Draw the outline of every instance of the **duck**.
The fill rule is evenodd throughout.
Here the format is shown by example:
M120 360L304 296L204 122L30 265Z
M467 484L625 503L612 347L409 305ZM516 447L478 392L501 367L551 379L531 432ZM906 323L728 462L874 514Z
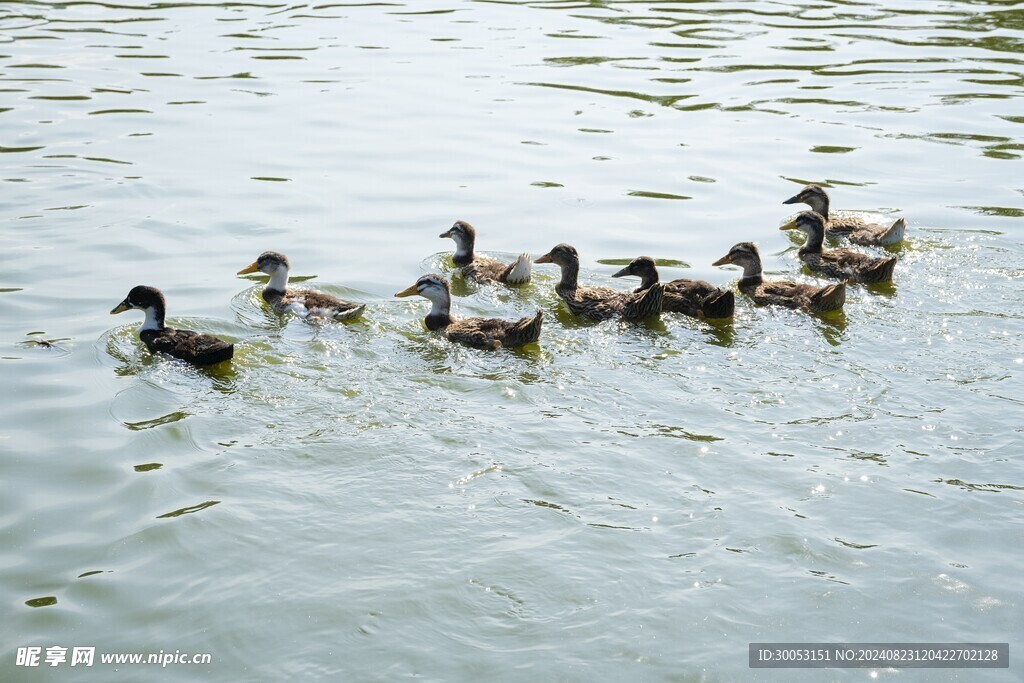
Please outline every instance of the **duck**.
M904 240L906 225L905 218L899 218L889 226L867 222L862 218L854 216L832 217L829 211L830 201L829 196L821 186L814 184L806 185L799 193L782 202L784 204L804 203L826 219L826 235L831 238L838 237L846 237L851 243L867 246L889 246L897 244Z
M801 229L807 236L805 244L798 250L799 257L809 269L836 278L858 283L877 283L891 281L894 268L897 261L896 257L878 258L848 249L823 250L823 244L826 221L821 215L813 211L803 211L791 223L780 227L780 230Z
M664 284L662 311L682 313L689 316L700 318L728 318L734 316L735 296L732 291L718 288L705 281L680 278ZM631 261L628 265L611 276L615 278L634 276L641 277L641 285L634 292L641 293L660 281L655 259L647 256L640 256Z
M479 284L503 283L509 285L521 285L529 282L531 275L531 256L527 253L520 254L518 258L510 264L505 264L494 259L476 256L475 251L476 229L467 222L459 220L454 223L450 229L440 234L439 238L450 238L457 244L453 257L453 262L465 278Z
M563 299L571 312L575 315L598 321L616 317L632 320L638 320L659 314L662 309L665 287L662 283L656 282L648 288L638 292L624 292L605 287L578 286L579 258L577 250L570 245L562 243L557 245L547 253L534 260L535 264L552 263L558 265L561 270L561 278L555 289L559 297Z
M456 319L450 314L451 298L449 282L438 274L428 274L422 276L411 286L395 294L396 297L422 296L432 302L432 308L425 318L426 327L432 331L440 331L448 340L468 346L483 349L514 348L538 341L543 323L543 311L538 310L533 318L526 317L516 321L477 317Z
M819 287L810 284L780 280L765 281L763 278L761 260L757 246L749 241L735 244L726 255L716 261L711 265L718 266L734 264L743 268L743 274L738 284L739 290L760 305L771 305L803 310L810 313L823 313L841 309L845 302L846 282Z
M367 305L347 302L325 293L313 290L290 289L287 287L290 264L288 258L283 254L271 251L265 251L255 261L238 272L237 275L261 272L270 276L270 280L262 292L262 297L276 311L280 313L290 312L301 318L310 319L330 318L338 321L355 319L361 316Z
M164 294L155 287L140 285L132 288L123 301L110 311L111 315L118 314L128 310L136 309L144 311L145 318L139 333L140 338L152 354L163 352L176 358L198 365L210 365L229 360L233 357L234 345L216 337L187 330L178 330L165 325L166 304Z

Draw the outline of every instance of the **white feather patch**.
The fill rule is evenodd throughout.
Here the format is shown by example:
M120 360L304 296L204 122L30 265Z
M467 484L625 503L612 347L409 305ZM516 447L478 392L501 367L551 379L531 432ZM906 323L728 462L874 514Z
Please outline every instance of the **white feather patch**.
M293 301L287 305L284 309L300 317L305 318L309 316L310 312L304 304L304 303L297 301Z
M517 258L512 269L507 276L508 283L513 284L521 284L529 282L531 276L532 262L531 256L527 253L523 253Z
M901 217L895 221L891 227L879 237L879 243L883 245L892 245L903 241L905 233L906 227L905 219Z
M364 304L352 309L336 313L332 316L336 320L348 320L360 317L366 309L366 305Z

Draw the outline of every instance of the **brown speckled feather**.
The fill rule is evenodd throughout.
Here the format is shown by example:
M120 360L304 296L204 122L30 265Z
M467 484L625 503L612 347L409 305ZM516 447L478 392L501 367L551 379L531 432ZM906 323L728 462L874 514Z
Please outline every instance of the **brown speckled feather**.
M514 267L515 263L509 264L505 264L493 259L477 257L469 264L461 268L461 272L464 277L475 282L482 284L486 284L498 282L507 282L508 275Z
M533 318L523 318L518 321L512 321L500 319L476 318L455 319L444 328L444 334L449 340L478 348L516 347L535 342L539 339L543 317L543 312L539 310Z
M603 320L618 316L631 319L637 319L651 316L660 312L664 286L657 283L654 287L638 292L624 292L605 287L579 287L572 289L556 288L556 291L574 314L596 320Z
M800 257L810 270L824 274L831 277L863 283L890 282L897 259L893 257L889 258L875 258L862 253L844 249L839 249L819 252L802 252Z
M741 281L740 290L760 305L774 305L817 312L827 312L841 308L845 302L845 282L823 287L817 287L809 284L786 281L766 281L753 285L746 285Z
M845 237L852 243L867 246L899 244L904 238L906 223L902 217L889 226L875 223L869 223L857 217L849 216L831 217L827 219L826 230L826 235L831 238L838 237Z
M669 312L677 312L696 317L720 318L732 316L734 311L734 302L735 298L731 291L718 288L705 281L686 279L676 279L665 284L665 290L661 310Z

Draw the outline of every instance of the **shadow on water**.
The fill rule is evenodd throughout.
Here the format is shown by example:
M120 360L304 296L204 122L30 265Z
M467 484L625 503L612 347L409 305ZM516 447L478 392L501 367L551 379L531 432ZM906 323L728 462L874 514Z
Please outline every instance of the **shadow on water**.
M874 295L887 298L895 298L897 295L897 286L894 280L889 282L873 283L869 283L862 286L869 292Z
M701 328L705 335L705 341L710 344L724 348L728 348L734 345L736 332L733 319L729 318L723 318L719 319L704 319L703 322L707 324Z
M812 316L816 323L816 328L821 334L825 341L836 348L846 341L847 317L845 311L841 310L827 313L816 314Z
M184 411L174 411L172 412L152 419L133 422L124 422L123 425L132 431L142 431L156 427L184 420L191 414Z

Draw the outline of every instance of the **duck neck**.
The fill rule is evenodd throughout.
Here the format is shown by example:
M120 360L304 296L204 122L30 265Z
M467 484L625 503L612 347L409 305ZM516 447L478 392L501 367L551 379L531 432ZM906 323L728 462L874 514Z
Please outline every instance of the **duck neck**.
M574 290L578 288L578 284L579 264L578 260L573 260L567 263L561 264L561 277L560 281L556 287L556 290Z
M649 271L645 271L641 276L641 284L638 290L644 290L648 289L660 281L659 275L656 269L652 269Z
M471 264L475 258L475 241L474 237L467 234L464 238L456 240L456 250L453 256L453 261L456 266L462 267Z
M762 268L759 258L755 260L743 263L743 274L739 282L739 286L741 290L747 288L759 286L763 283Z
M432 307L425 319L426 326L430 330L437 330L448 326L453 321L450 312L450 297L444 299L432 300Z
M822 253L824 235L822 231L817 230L813 230L806 233L806 240L804 245L799 250L798 254L818 253Z
M279 266L270 276L270 279L265 289L275 291L273 292L285 293L288 281L288 269L283 266Z
M165 312L162 307L154 305L144 309L145 317L143 324L140 331L152 330L157 331L164 329L165 325Z
M827 195L820 196L814 196L808 203L814 211L821 215L824 219L828 220L829 216L830 201Z

